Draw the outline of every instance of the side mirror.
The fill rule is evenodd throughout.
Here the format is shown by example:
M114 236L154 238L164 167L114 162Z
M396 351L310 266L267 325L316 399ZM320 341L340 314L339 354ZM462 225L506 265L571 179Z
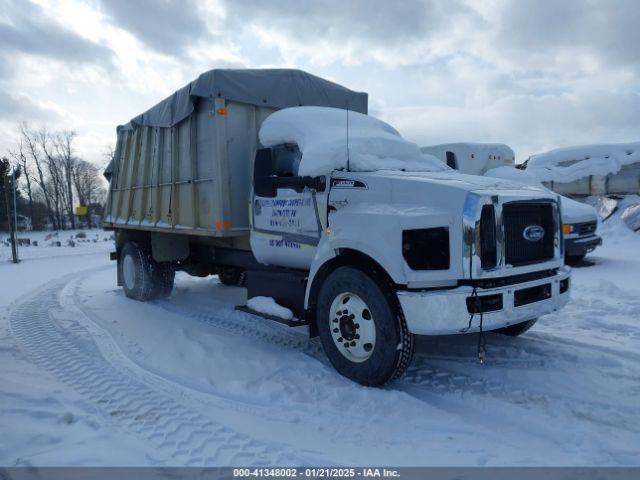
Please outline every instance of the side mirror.
M254 163L253 185L255 194L260 197L273 198L277 196L277 189L273 180L273 159L272 150L269 148L263 148L257 150Z
M275 185L272 177L261 177L254 179L254 191L256 196L266 198L273 198L277 196L277 189Z

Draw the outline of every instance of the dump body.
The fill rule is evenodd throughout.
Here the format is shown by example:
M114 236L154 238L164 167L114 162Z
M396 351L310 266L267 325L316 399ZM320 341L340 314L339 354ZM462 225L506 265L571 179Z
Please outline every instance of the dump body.
M114 161L105 172L110 180L104 224L109 228L124 228L216 237L229 237L247 235L249 231L248 205L254 153L259 146L258 131L264 119L276 109L300 105L313 105L346 108L363 113L367 113L367 94L353 91L301 71L300 70L213 70L204 74L146 112L119 127Z

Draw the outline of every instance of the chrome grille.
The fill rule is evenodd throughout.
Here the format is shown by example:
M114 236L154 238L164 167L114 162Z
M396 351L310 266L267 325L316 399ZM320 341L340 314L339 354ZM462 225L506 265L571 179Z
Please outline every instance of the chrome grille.
M554 234L555 236L553 206L549 203L542 203L515 202L505 204L502 209L503 215L505 250L505 263L515 266L519 266L551 260L554 256ZM532 226L539 226L545 231L542 238L538 240L528 240L525 236L525 230Z
M597 226L597 222L593 221L591 222L587 222L574 224L574 231L580 235L589 235L595 233Z

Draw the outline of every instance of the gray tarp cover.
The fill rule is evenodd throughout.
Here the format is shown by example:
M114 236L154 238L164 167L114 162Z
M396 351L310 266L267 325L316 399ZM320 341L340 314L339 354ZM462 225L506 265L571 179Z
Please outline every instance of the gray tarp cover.
M337 84L300 70L290 69L214 69L202 74L196 79L150 109L135 118L124 128L139 125L158 127L171 127L189 116L193 111L196 97L213 98L219 97L238 102L277 108L284 108L296 106L323 106L344 108L366 114L368 105L368 94L359 92L355 92Z

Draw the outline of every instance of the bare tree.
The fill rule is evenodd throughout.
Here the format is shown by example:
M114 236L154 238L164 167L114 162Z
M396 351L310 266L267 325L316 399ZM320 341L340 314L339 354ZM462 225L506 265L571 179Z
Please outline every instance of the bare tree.
M10 155L14 160L18 167L22 172L24 176L26 185L29 210L29 215L32 225L35 224L34 205L34 195L32 183L33 183L33 176L27 156L25 152L24 140L22 137L18 144L16 151L9 151Z
M75 159L73 155L73 141L77 135L75 131L67 130L56 133L54 139L54 144L58 159L61 164L64 171L64 182L66 189L62 189L65 193L64 198L66 205L66 209L71 222L72 229L75 229L75 218L73 210L73 186L72 179L74 175Z
M57 230L58 226L57 219L54 213L52 202L52 196L49 190L49 184L45 179L46 158L39 146L39 141L41 137L46 136L45 132L37 132L30 129L27 124L23 122L19 126L20 133L25 149L25 153L33 163L36 169L37 175L34 179L41 191L46 205L49 219L53 228Z
M80 204L88 208L87 214L89 226L91 225L91 214L94 213L93 209L96 204L104 203L105 193L104 181L101 175L99 167L92 163L80 159L76 159L73 175L74 186L78 195L78 200Z

